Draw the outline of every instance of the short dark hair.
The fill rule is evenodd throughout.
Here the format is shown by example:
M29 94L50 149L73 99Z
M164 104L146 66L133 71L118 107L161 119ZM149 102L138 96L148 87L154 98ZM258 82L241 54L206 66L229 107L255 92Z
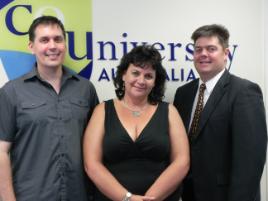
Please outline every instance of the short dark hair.
M195 44L197 39L201 37L208 37L215 36L217 37L219 41L222 46L222 47L227 48L229 47L229 32L224 26L216 24L212 24L210 25L205 25L200 27L194 31L191 37Z
M162 58L160 54L157 49L156 49L151 45L142 45L140 46L134 47L131 51L123 56L121 60L119 65L117 66L117 70L116 75L113 81L114 81L115 91L118 98L121 99L124 97L125 93L124 82L122 79L123 75L127 70L130 64L143 68L149 65L155 70L156 74L155 85L151 91L148 97L148 102L152 104L156 104L161 101L164 97L165 86L166 76L167 76L166 71L162 65Z
M33 42L35 38L35 31L38 25L39 26L40 24L47 25L54 25L54 24L58 25L61 29L64 36L64 40L66 38L66 34L65 29L61 21L57 18L53 16L43 16L36 18L32 23L29 28L28 32L29 36L29 40Z

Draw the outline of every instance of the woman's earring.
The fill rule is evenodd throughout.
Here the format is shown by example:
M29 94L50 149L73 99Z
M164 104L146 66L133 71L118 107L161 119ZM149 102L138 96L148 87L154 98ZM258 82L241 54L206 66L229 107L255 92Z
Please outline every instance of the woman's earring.
M123 80L122 89L124 92L125 90L125 82Z

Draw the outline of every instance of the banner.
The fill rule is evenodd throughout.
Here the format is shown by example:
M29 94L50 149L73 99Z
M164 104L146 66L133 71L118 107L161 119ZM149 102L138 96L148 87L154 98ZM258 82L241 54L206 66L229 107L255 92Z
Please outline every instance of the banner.
M0 16L1 26L0 33L1 37L0 42L0 66L1 78L0 85L3 85L7 80L14 79L29 71L33 66L35 62L35 58L28 49L28 29L33 20L38 17L44 15L52 15L57 17L61 20L65 27L67 36L67 53L64 65L83 76L89 79L91 75L93 63L92 58L93 58L92 37L92 4L91 0L80 0L78 4L77 1L56 0L52 1L42 0L35 1L17 0L2 0L0 6Z

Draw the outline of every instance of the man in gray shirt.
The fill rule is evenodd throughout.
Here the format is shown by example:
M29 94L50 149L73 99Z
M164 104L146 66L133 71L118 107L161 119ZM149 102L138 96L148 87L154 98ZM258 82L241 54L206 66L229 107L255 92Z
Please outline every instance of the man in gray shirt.
M7 201L84 201L89 200L88 185L87 177L85 176L83 166L81 147L84 130L94 108L99 101L94 87L91 82L73 73L62 66L66 50L65 31L63 25L57 18L50 16L43 16L34 20L29 30L29 48L36 57L36 65L31 72L19 78L9 82L0 89L0 200Z

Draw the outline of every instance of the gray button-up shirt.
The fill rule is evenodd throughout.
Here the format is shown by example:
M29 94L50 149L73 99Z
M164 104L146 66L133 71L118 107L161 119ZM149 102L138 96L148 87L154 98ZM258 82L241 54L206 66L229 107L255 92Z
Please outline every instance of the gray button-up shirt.
M12 166L13 182L17 201L84 201L88 200L87 183L87 178L84 172L82 157L82 139L84 131L90 116L94 108L98 102L98 98L94 87L91 82L71 72L64 68L60 92L58 95L50 84L40 78L35 67L31 72L15 80L8 82L5 86L0 89L0 139L12 143L10 154Z

